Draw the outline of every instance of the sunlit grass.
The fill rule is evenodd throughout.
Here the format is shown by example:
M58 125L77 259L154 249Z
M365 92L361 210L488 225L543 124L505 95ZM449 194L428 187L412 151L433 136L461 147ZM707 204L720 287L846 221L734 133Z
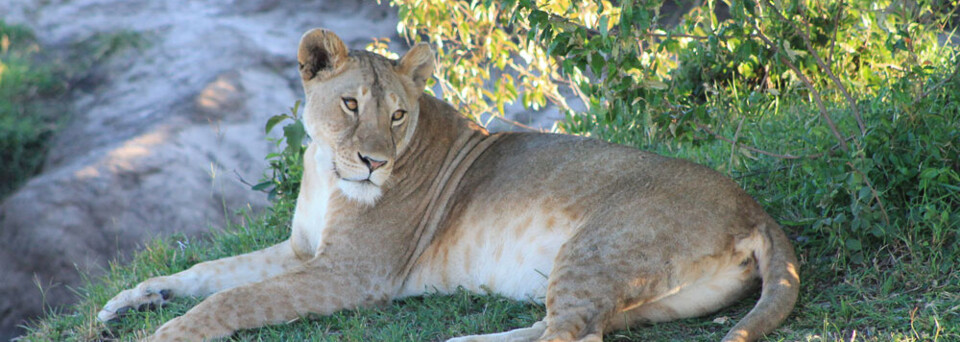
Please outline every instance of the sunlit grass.
M796 244L801 264L802 287L800 300L792 315L769 339L775 341L911 341L949 341L960 338L960 275L941 272L930 257L931 251L915 250L919 244L905 235L902 241L892 241L873 251L866 262L858 264L843 263L830 253L835 249L817 240L808 224L818 214L794 194L791 167L778 158L760 157L730 161L730 144L719 140L696 147L660 145L657 150L727 170L779 219ZM31 326L32 332L24 340L87 340L101 338L134 339L146 336L166 321L183 313L201 300L196 298L180 298L161 310L138 312L106 326L95 321L95 314L111 296L149 277L174 273L198 262L255 250L281 241L287 237L292 207L290 199L282 199L268 212L259 217L244 216L243 223L222 232L215 232L209 240L178 237L151 242L129 262L112 266L107 276L88 285L79 291L84 299L67 314L53 315ZM232 340L387 341L434 341L467 334L495 332L531 325L542 317L545 308L535 304L514 301L495 296L460 292L451 296L433 295L397 301L383 307L347 310L328 317L310 316L288 324L240 332ZM755 304L756 296L751 296L731 307L705 317L631 328L607 334L606 339L613 341L717 341ZM804 113L801 106L770 120L792 121ZM779 135L772 134L765 140L757 140L756 146L767 148L779 145ZM769 129L789 126L785 123L768 122Z
M838 70L851 70L842 83L856 98L855 104L867 127L861 136L849 103L837 88L812 64L803 67L816 83L829 116L837 121L838 130L852 136L849 151L841 150L809 91L785 70L776 75L781 83L770 89L732 72L716 79L689 108L700 106L709 121L709 131L692 127L682 139L654 139L641 112L634 117L579 115L566 124L576 133L616 141L705 164L735 179L782 225L795 246L801 265L801 297L791 316L767 340L782 341L960 341L960 232L960 79L957 75L958 48L935 44L936 26L908 25L903 32L888 29L892 24L861 30L867 38L862 46L840 46L844 51L862 49L858 55L837 55ZM278 200L272 210L204 239L171 238L151 242L131 260L114 264L102 279L93 279L78 291L82 299L76 306L32 324L26 340L133 340L145 336L199 302L198 298L179 298L163 309L135 313L107 326L95 321L95 314L112 295L150 277L173 273L202 261L243 253L282 241L287 235L293 204L289 197ZM485 294L460 292L450 296L432 295L397 301L383 307L346 310L327 317L309 316L288 324L240 332L232 340L389 341L433 341L461 335L502 331L531 325L545 314L542 306ZM717 341L757 302L753 295L724 310L707 316L607 333L607 341ZM692 58L683 65L694 71L716 67L713 60ZM875 12L859 10L858 15L871 19ZM668 115L678 110L664 107Z

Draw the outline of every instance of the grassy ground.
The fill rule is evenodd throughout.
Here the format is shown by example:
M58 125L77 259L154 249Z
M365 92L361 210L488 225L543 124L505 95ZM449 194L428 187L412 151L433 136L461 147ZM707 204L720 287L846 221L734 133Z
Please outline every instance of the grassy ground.
M812 255L800 247L803 285L799 304L790 318L769 340L780 341L950 341L960 339L960 281L955 274L931 279L926 276L928 264L922 260L899 259L893 252L880 253L870 265L840 267L829 257ZM270 212L259 218L247 218L243 224L213 235L210 240L191 240L176 238L150 243L128 265L113 265L102 283L99 279L77 291L84 300L65 314L53 314L32 326L33 332L23 339L29 341L133 340L153 331L164 322L183 313L200 300L195 298L182 298L160 310L136 312L115 324L103 325L95 321L95 314L110 297L146 278L176 272L197 262L251 251L283 240L287 235L291 209L290 203L281 202ZM303 340L330 341L430 341L466 334L493 332L531 325L545 313L542 306L508 300L503 298L462 292L451 296L435 295L395 302L387 307L344 311L329 317L307 317L291 324L241 332L232 339L241 341L252 340L278 341ZM716 341L753 306L756 298L750 297L728 309L707 317L641 327L608 334L606 339L616 341Z
M845 87L857 98L855 102L864 122L864 132L848 140L849 150L830 147L838 143L826 127L812 93L780 65L777 84L767 87L756 77L723 71L705 91L697 83L690 86L701 100L681 109L702 110L710 130L690 130L682 140L652 139L641 128L646 124L641 117L584 116L566 126L574 131L704 163L734 178L780 222L795 245L801 264L802 293L793 314L767 341L960 341L960 258L960 85L958 49L931 44L936 34L904 21L900 31L872 25L863 41L841 35L839 46L850 43L834 62ZM271 211L255 217L246 216L242 223L198 241L177 237L151 242L131 260L112 266L105 277L76 290L82 299L77 305L33 323L24 341L134 340L148 335L164 322L185 312L200 299L180 297L167 307L134 313L106 326L95 321L95 314L111 296L149 277L174 273L198 262L250 251L282 241L288 233L293 204L289 196L280 196ZM384 307L344 311L328 317L305 317L289 324L239 332L232 340L432 341L465 334L501 331L533 324L545 313L542 306L486 295L462 292L448 296L434 295L398 301ZM608 333L607 341L717 341L754 305L756 295L710 316ZM849 102L809 58L801 67L811 78L841 132L859 132ZM707 67L724 70L713 54L700 55L690 46L679 56L696 62L686 64L698 78ZM745 56L759 56L775 63L758 45ZM814 157L796 159L765 155L759 151ZM754 150L738 148L715 136L726 137ZM870 24L851 15L851 25ZM849 35L864 31L860 26L850 26ZM648 99L670 97L648 91ZM689 94L674 93L672 99L687 99ZM864 11L864 19L881 12ZM718 45L717 54L733 45ZM672 83L669 92L682 88Z
M836 253L818 243L805 217L816 215L809 205L795 204L803 198L790 198L796 184L787 180L798 176L789 163L779 159L758 157L748 163L752 171L730 172L781 221L796 244L801 263L802 290L799 303L790 319L767 340L778 341L948 341L960 339L960 276L948 270L941 272L928 253L917 249L925 243L904 237L902 241L892 241L869 253L868 259L862 263L842 262ZM78 290L83 301L62 313L53 312L45 319L31 325L32 333L23 338L27 341L133 340L149 334L164 322L183 313L200 300L195 298L181 298L159 310L138 312L106 326L95 321L95 314L105 302L120 290L131 287L148 277L174 273L198 262L255 250L281 241L287 237L293 202L281 198L269 212L257 217L246 216L241 224L213 234L210 239L194 240L177 237L150 243L128 263L112 265L108 275ZM385 307L344 311L329 317L306 317L290 324L240 332L232 340L401 341L432 341L465 334L500 331L530 325L544 315L543 306L508 300L500 297L462 292L450 296L434 295L395 302ZM752 307L756 300L754 296L714 315L608 333L606 339L614 341L716 341ZM679 155L722 169L730 167L730 146L720 140L694 148L686 146ZM805 115L805 107L799 107L767 125L787 124ZM657 145L660 152L677 154L678 145ZM775 146L778 138L774 135L757 146ZM956 226L940 228L956 230ZM953 119L960 118L954 111Z

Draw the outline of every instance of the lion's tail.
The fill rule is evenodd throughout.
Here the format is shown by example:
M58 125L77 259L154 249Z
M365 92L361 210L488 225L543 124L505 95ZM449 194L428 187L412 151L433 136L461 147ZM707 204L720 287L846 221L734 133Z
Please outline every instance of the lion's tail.
M752 310L723 338L723 342L738 342L753 341L774 330L791 312L797 300L799 289L798 263L792 246L782 229L772 219L760 229L769 242L765 251L761 250L756 251L762 278L762 291L760 299Z

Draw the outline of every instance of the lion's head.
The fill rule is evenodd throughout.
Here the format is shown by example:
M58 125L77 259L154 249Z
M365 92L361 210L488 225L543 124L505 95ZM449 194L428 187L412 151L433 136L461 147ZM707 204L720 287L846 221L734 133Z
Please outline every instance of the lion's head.
M427 81L434 71L434 54L428 45L422 43L415 46L398 61L363 51L349 51L339 37L327 30L315 29L306 33L301 39L298 54L299 67L306 100L303 120L308 134L317 142L316 166L318 170L331 170L342 193L348 197L371 205L381 196L383 187L388 184L397 158L404 152L413 137L420 114L418 102Z

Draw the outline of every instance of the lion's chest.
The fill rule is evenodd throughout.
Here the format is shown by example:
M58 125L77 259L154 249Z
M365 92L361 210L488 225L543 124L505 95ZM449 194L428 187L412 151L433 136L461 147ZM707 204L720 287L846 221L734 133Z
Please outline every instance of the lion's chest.
M335 184L330 180L311 172L305 172L300 191L292 223L291 244L297 256L302 259L310 258L318 253L324 234L328 227L331 204L331 198L334 194Z
M530 299L541 301L545 295L548 277L560 248L572 235L575 223L569 219L529 204L525 211L515 205L510 207L483 206L466 211L462 217L437 238L424 252L407 278L401 296L409 296L436 291L443 293L453 292L459 287L476 292L492 291L515 299Z

